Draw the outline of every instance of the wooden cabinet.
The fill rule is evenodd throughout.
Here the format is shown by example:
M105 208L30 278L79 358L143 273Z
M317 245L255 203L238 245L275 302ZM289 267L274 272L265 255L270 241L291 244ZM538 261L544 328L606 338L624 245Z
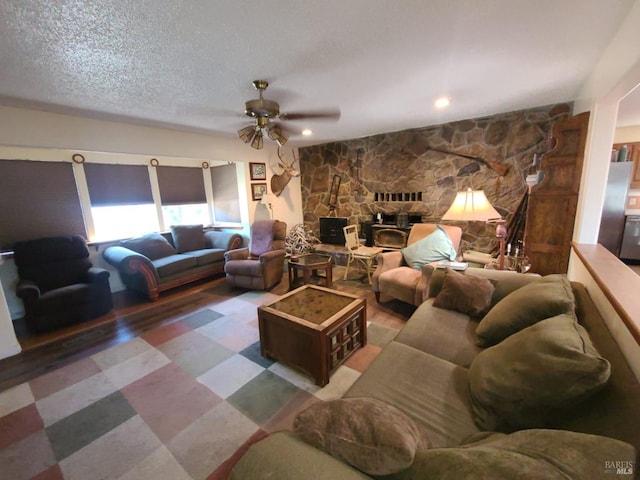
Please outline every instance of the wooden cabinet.
M633 161L633 165L630 186L631 189L640 189L640 142L633 142L629 143L619 143L613 145L613 150L619 151L626 144L628 152L627 157L627 161Z
M544 175L543 180L531 189L526 219L525 236L525 251L531 263L531 271L543 275L567 272L578 200L588 125L589 111L573 117L560 119L552 126L552 135L555 142L554 148L542 156L540 167Z

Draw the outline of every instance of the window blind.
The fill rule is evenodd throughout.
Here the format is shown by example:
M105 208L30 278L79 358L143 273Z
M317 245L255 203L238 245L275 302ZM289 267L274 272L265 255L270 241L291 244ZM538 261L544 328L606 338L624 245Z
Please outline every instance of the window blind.
M15 242L51 236L78 234L87 237L72 167L72 163L19 160L0 160L0 250L10 250Z
M143 165L128 165L85 163L84 168L90 199L92 206L107 206L149 204L154 203L150 183L148 168Z
M173 205L196 204L206 203L206 197L202 169L194 167L178 167L160 166L156 168L162 205Z
M210 168L213 192L214 211L216 222L241 222L236 169L235 165L224 165Z

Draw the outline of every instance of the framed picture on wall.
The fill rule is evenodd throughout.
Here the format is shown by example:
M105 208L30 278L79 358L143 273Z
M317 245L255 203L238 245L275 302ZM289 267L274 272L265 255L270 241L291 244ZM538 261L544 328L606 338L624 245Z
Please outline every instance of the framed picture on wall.
M250 180L266 180L266 163L250 163Z
M253 183L255 184L251 184L252 195L252 199L255 201L259 201L261 200L263 195L267 193L267 184L265 183Z

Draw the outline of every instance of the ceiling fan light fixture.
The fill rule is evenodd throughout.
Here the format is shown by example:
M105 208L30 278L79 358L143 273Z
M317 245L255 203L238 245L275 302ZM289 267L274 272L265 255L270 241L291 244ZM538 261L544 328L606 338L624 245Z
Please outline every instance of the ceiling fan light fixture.
M288 141L288 136L284 134L281 127L274 122L287 120L298 121L306 121L310 119L337 121L340 117L340 111L335 109L301 112L280 113L280 105L275 101L264 98L264 94L269 84L266 80L254 80L253 85L258 92L258 98L246 101L244 111L245 115L253 120L253 125L238 130L238 135L242 141L249 144L256 149L262 149L265 134L271 140L282 146ZM306 136L312 133L307 129L304 134Z
M270 139L276 142L279 146L283 146L287 142L288 138L283 134L281 128L275 125L268 128L268 135Z
M263 148L263 134L262 130L258 129L255 133L255 134L252 141L251 142L251 147L258 150Z
M251 125L243 128L239 130L238 131L237 133L240 139L245 143L249 143L252 139L255 133L255 127Z

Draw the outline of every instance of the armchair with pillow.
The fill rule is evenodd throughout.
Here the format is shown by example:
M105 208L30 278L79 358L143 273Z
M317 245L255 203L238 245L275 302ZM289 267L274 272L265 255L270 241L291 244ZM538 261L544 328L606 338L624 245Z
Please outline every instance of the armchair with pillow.
M249 247L230 251L225 254L225 264L224 268L227 280L231 286L248 289L269 290L281 282L284 270L286 223L276 220L261 220L254 223L251 227Z
M424 270L427 265L444 260L454 260L461 241L462 229L456 226L442 225L425 223L413 225L409 234L407 242L407 247L399 251L388 252L379 254L377 258L378 266L372 277L372 288L378 301L387 301L394 298L418 306L428 297L428 289L431 270Z

